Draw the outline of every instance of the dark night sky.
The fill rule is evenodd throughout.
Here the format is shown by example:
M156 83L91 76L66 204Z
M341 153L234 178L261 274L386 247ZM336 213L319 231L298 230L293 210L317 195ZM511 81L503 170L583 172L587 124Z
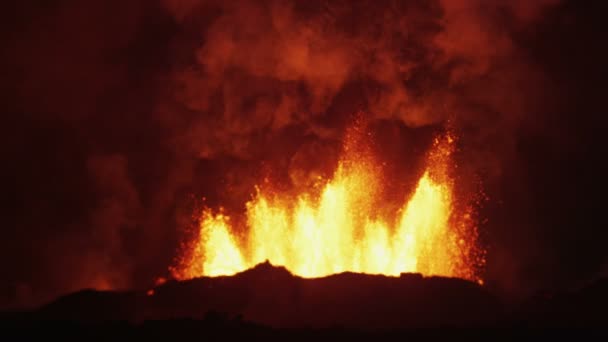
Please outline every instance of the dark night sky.
M459 164L463 179L480 176L489 199L481 209L483 242L488 248L487 285L502 293L516 295L544 288L567 287L608 271L605 178L606 83L608 54L603 1L471 1L464 8L449 1L375 1L295 2L232 2L228 6L216 1L19 1L3 6L2 23L1 144L2 217L0 307L34 304L85 286L143 287L165 273L177 248L181 229L191 222L197 197L206 196L210 202L240 207L265 164L289 174L296 163L320 169L332 159L338 139L352 112L363 110L385 131L386 158L407 165L433 131L450 117L461 132ZM310 48L303 58L301 47Z

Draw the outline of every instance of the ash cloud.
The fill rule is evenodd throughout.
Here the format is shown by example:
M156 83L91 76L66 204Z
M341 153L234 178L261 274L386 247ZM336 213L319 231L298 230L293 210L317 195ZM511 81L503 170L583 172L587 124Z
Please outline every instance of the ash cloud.
M582 190L601 171L595 137L603 122L591 114L603 114L596 70L606 53L594 42L601 35L598 5L582 6L570 1L279 1L111 1L83 2L64 0L47 5L24 1L8 6L3 36L6 46L1 56L8 68L2 86L4 119L2 149L8 165L2 172L7 192L6 247L2 265L7 278L1 290L2 306L35 304L79 287L143 287L165 272L172 260L184 226L195 223L194 212L201 195L210 203L238 209L249 196L253 185L272 172L289 186L305 187L309 178L331 171L342 133L354 112L365 112L374 123L385 159L397 164L392 174L407 174L434 130L449 121L460 134L459 175L465 185L480 177L489 199L480 215L488 220L479 227L489 248L487 283L505 293L526 292L559 280L596 272L604 259L595 240L596 228L579 207L596 208L596 190ZM574 235L579 244L588 246L580 262L567 260L575 251L567 242ZM588 60L572 52L577 49L588 52ZM567 228L579 224L578 234Z

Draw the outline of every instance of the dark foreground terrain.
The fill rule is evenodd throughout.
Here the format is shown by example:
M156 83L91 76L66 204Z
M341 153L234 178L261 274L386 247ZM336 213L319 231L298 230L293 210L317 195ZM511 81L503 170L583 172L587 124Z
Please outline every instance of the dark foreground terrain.
M65 296L34 311L2 313L2 326L5 336L14 334L21 338L36 335L93 339L149 339L185 337L218 338L245 337L259 339L382 337L405 336L429 339L451 336L488 338L501 337L509 339L532 335L546 335L579 337L583 334L604 334L608 325L608 280L601 280L576 292L539 296L515 307L507 307L482 287L464 280L435 277L425 278L415 274L405 274L397 278L346 273L317 279L304 279L293 276L284 269L261 263L255 268L231 277L203 278L180 282L171 281L155 288L152 295L144 291L108 292L85 290Z

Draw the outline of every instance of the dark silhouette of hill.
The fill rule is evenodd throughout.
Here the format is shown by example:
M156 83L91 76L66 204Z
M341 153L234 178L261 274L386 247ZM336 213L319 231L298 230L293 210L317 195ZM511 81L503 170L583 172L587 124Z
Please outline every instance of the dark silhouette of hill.
M538 296L514 308L507 308L482 286L465 280L439 277L423 277L418 274L403 274L399 277L390 277L345 273L314 279L305 279L291 275L286 269L265 263L231 277L200 278L184 281L170 281L155 288L153 295L147 295L145 291L104 291L84 290L64 296L36 310L17 313L5 313L0 318L12 328L18 327L24 331L65 328L72 334L98 337L115 332L125 336L150 337L182 335L221 336L298 337L335 336L343 338L355 334L405 334L428 337L430 327L436 334L473 333L478 336L500 329L512 331L532 331L549 328L554 329L569 327L603 329L608 321L605 312L608 302L608 281L604 279L576 292ZM95 333L104 330L102 335Z
M410 327L467 326L491 323L500 313L500 306L498 301L477 284L458 279L434 277L424 278L417 274L404 274L399 277L390 277L345 273L314 279L305 279L291 275L286 269L263 263L254 268L230 277L200 278L181 282L170 281L154 289L154 295L149 296L142 292L104 292L85 290L61 298L39 309L36 313L40 318L77 319L83 321L110 320L115 319L139 322L146 320L159 320L189 318L201 319L210 311L221 312L229 316L239 316L248 321L281 328L315 327L322 328L336 325L368 329Z

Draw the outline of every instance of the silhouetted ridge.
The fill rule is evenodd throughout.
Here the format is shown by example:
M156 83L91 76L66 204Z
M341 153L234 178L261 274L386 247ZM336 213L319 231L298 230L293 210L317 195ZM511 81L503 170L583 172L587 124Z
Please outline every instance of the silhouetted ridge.
M13 319L23 322L42 320L67 320L89 324L110 321L123 321L135 324L152 321L183 320L201 320L207 326L239 326L244 323L276 328L324 328L339 327L357 330L387 330L428 327L475 328L503 326L605 326L604 308L608 306L608 282L604 279L574 293L566 293L534 298L516 310L507 313L499 301L484 288L467 280L439 277L424 277L419 274L403 274L398 277L359 274L349 272L311 279L294 276L282 267L275 267L267 262L233 276L204 277L183 281L170 281L155 288L152 296L142 291L128 291L124 292L84 290L64 296L33 312L2 316L4 320Z
M267 261L234 276L204 277L183 281L170 281L153 289L154 295L148 296L143 292L117 292L85 290L62 297L38 310L36 314L41 318L72 319L85 321L106 320L127 320L133 322L184 318L203 319L209 312L219 312L229 317L241 317L245 320L275 327L327 327L334 326L355 327L360 329L432 326L459 326L485 323L497 315L500 309L497 300L478 285L464 280L438 277L425 278L418 274L403 274L399 277L389 277L346 272L313 279L307 279L295 276L283 267L275 267Z

